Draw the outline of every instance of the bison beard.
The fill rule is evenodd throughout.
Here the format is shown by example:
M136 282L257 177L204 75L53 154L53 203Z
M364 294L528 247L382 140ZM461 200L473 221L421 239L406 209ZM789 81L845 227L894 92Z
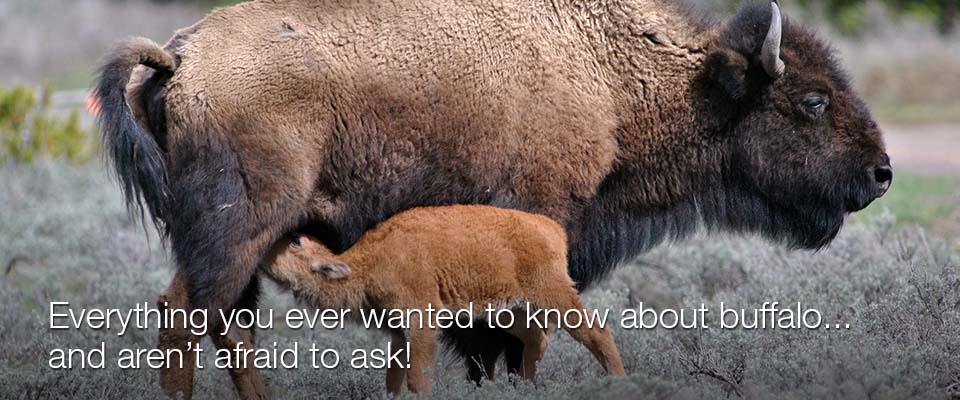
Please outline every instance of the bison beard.
M291 230L304 230L338 252L348 248L367 229L397 212L414 206L477 203L543 214L563 224L569 236L569 273L582 290L624 261L666 240L680 239L698 228L757 233L795 247L816 248L826 245L840 229L846 212L864 207L878 193L862 179L884 149L874 122L829 57L829 50L802 28L783 23L785 50L774 57L759 57L772 18L769 3L746 6L727 24L713 25L689 17L676 6L638 1L612 2L601 27L580 20L563 33L526 32L493 13L476 12L482 26L527 36L488 34L485 39L505 42L484 44L510 53L495 62L512 68L512 73L482 77L484 59L465 53L423 71L419 52L406 61L415 75L390 79L364 69L398 60L356 59L385 50L361 37L333 39L323 52L312 52L308 29L326 30L328 14L293 1L245 3L217 11L208 19L177 33L164 50L141 40L119 48L103 68L97 91L102 103L101 128L127 202L137 206L142 199L161 231L169 236L179 269L172 293L188 292L192 308L256 308L256 267L270 246ZM446 340L465 356L470 378L479 381L506 350L509 368L519 367L519 341L502 331L479 328L446 332ZM829 118L812 119L790 103L797 92L806 92L812 80L831 83L835 94ZM574 8L545 12L525 2L503 2L522 18L528 13L567 13L555 23L593 16ZM265 393L254 372L230 371L243 398ZM137 63L155 69L140 73L124 99L124 89ZM437 43L402 48L445 48L447 35L429 30ZM583 37L607 39L604 55ZM457 13L440 2L420 1L443 13ZM320 20L321 29L304 25L302 15ZM781 54L787 70L771 74L764 69L778 70ZM252 18L261 24L223 23ZM239 36L259 43L230 42ZM527 47L534 38L551 42ZM840 143L849 150L828 152ZM582 64L586 53L596 64ZM398 20L423 17L415 12ZM351 49L368 45L367 54Z

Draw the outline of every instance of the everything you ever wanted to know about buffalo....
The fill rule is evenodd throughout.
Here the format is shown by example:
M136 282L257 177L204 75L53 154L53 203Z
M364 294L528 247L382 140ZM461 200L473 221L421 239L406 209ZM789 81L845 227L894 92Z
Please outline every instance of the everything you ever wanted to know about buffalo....
M780 329L850 329L849 323L825 323L819 310L800 303L784 304L775 301L763 303L755 307L735 307L722 302L713 309L702 303L698 307L653 309L642 305L617 311L608 309L582 310L539 309L528 303L513 309L505 309L490 305L476 306L455 310L441 308L372 310L326 309L308 309L296 308L285 311L281 323L275 324L275 309L217 311L226 323L221 332L209 332L207 310L197 309L190 311L152 308L146 302L127 309L75 308L68 302L49 302L49 328L54 333L64 330L104 330L121 337L134 330L143 330L180 324L199 337L209 334L222 335L235 328L272 329L279 324L292 330L307 329L340 330L354 323L367 329L452 328L469 328L480 325L503 328L519 324L526 327L545 328L550 320L558 321L565 326L577 327L582 325L604 327L615 325L621 329L734 329L757 330ZM260 349L245 349L240 341L234 348L218 349L214 355L213 367L220 369L248 367L234 362L245 363L252 359L253 368L295 368L332 369L347 365L352 368L384 368L390 365L408 366L409 343L387 343L381 348L353 349L346 357L337 349L320 347L315 343L267 343ZM109 355L105 341L99 347L91 349L58 348L49 350L48 367L56 369L102 369L112 365L124 369L180 367L183 349L129 348L116 349ZM204 349L192 341L185 350L202 355ZM195 357L196 368L204 368L204 357Z

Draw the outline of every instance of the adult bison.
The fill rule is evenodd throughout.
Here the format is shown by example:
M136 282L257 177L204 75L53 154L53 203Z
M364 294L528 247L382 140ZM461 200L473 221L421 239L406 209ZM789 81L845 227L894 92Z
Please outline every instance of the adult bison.
M347 248L367 229L398 211L421 205L481 203L545 214L560 222L569 233L570 275L584 288L620 263L667 238L680 238L702 224L709 229L754 232L795 247L819 248L835 237L847 213L861 209L886 191L893 176L878 128L836 64L829 48L801 27L782 20L776 3L746 5L728 22L714 23L691 17L677 3L652 0L592 1L329 1L281 0L251 2L217 10L195 25L178 32L163 49L141 38L120 46L103 67L96 94L102 99L101 129L128 203L145 203L159 229L168 235L180 271L162 298L177 307L219 308L256 307L256 267L271 244L292 230L307 230L338 251ZM453 331L452 340L464 354L484 363L466 363L476 380L507 347L508 361L516 362L516 343L497 331ZM231 372L243 398L265 395L256 371L237 369ZM162 382L171 393L180 389L189 397L193 371L166 370ZM161 333L162 346L180 346L191 338L175 328ZM236 332L230 337L216 339L218 347L253 341L252 332Z

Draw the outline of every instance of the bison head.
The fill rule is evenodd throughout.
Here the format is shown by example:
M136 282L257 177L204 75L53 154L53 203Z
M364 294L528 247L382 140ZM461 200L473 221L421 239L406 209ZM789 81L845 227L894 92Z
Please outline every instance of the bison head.
M831 50L806 30L781 18L779 7L775 2L744 6L723 28L706 61L707 78L714 89L712 102L733 120L726 122L729 133L730 156L725 158L724 179L742 198L738 200L742 210L731 223L737 228L756 230L801 247L817 248L826 244L836 235L847 213L860 210L885 193L892 180L892 171L879 130L863 101L854 92L845 75L834 59Z

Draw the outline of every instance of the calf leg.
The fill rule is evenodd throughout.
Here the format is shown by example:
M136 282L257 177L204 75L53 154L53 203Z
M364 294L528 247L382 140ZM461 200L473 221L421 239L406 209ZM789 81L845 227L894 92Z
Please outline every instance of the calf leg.
M399 398L401 394L403 382L406 376L406 371L404 366L392 364L387 366L386 381L387 392L395 399ZM405 347L405 338L402 332L396 330L391 332L391 344L393 344L392 348Z
M412 392L420 394L427 394L430 387L430 380L427 370L433 368L436 343L436 331L427 327L412 326L409 330L410 334L411 349L410 362L410 368L407 374L408 387ZM412 320L411 325L416 325Z
M567 329L571 336L589 349L594 356L601 364L607 373L614 376L624 376L625 373L623 365L609 329L605 328L595 327L591 329L581 325L580 327Z
M610 332L606 327L596 326L589 328L584 321L579 327L570 329L566 323L560 324L573 338L589 349L608 374L616 376L624 376L625 372L620 356ZM542 299L535 303L540 307L560 310L561 314L567 310L577 310L581 316L581 321L587 320L587 315L577 293L571 286L560 291L553 291L556 295ZM564 321L551 321L552 325Z

